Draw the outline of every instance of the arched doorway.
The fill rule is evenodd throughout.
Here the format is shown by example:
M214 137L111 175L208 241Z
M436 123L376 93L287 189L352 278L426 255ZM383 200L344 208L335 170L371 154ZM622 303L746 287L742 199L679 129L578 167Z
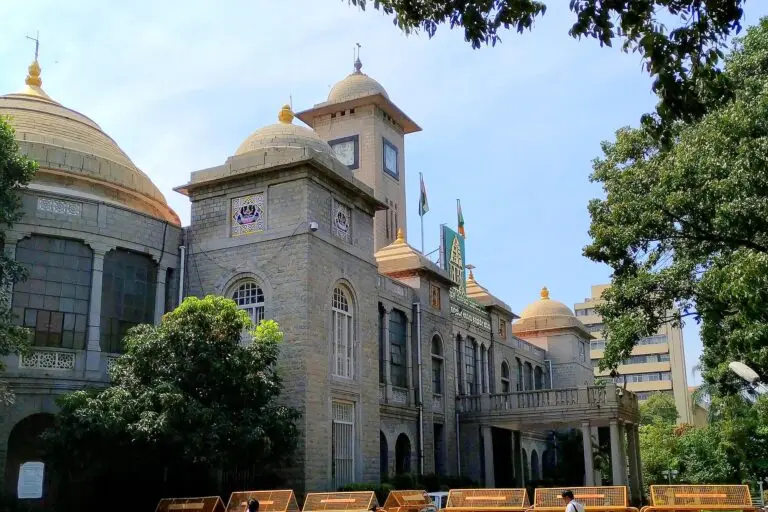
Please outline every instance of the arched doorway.
M540 480L541 478L539 470L540 469L539 462L539 457L537 452L534 448L531 453L531 476L534 481Z
M5 472L5 491L9 496L17 497L18 486L20 473L24 484L24 491L28 499L48 505L55 499L55 481L44 459L43 445L41 435L48 429L54 427L54 418L53 414L39 413L27 417L16 424L11 431L8 440L8 447ZM38 482L42 476L42 485Z
M525 449L523 449L522 452L523 480L524 478L523 484L526 485L530 480L530 467L528 463L528 457L527 453Z
M396 474L411 473L411 444L407 434L401 433L398 437L396 442L395 453L396 458L395 465Z
M388 478L389 474L388 459L388 445L386 437L383 432L380 432L380 472L382 481Z

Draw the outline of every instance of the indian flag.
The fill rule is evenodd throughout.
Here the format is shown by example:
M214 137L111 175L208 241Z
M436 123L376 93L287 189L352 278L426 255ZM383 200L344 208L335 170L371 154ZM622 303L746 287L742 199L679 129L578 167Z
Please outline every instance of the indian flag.
M420 187L419 210L419 216L424 216L429 210L426 190L422 175L420 172Z
M464 219L461 207L460 201L461 200L457 199L457 205L458 227L458 231L461 236L465 238L466 238L464 226Z

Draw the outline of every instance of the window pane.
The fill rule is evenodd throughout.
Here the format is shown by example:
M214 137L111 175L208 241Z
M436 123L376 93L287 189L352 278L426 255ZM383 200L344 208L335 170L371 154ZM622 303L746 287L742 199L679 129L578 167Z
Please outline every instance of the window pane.
M390 377L394 386L403 387L407 387L407 366L406 343L406 318L403 312L393 310L390 314L389 330L390 342Z

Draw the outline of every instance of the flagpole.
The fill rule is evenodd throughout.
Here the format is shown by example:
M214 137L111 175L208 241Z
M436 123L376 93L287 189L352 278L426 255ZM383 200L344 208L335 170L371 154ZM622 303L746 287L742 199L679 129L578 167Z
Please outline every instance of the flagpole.
M420 174L420 216L421 238L421 251L424 255L424 214L421 207L421 200L423 177L421 171Z

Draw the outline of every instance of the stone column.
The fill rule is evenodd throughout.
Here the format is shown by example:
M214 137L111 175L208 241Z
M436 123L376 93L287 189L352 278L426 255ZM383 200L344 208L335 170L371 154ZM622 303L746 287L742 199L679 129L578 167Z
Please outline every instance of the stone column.
M415 387L413 384L413 362L415 351L412 333L412 328L413 324L410 318L406 315L406 341L405 345L406 365L406 386L408 390L409 401L409 405L415 403Z
M594 481L596 486L603 486L602 475L600 471L595 470L594 477ZM599 442L600 437L599 436L599 428L595 426L591 426L591 434L593 438Z
M632 429L632 434L634 441L636 466L637 470L636 475L638 486L638 497L639 503L644 503L645 499L641 457L640 452L639 432L638 425L634 425Z
M483 437L484 459L484 468L485 480L484 484L486 488L493 488L495 485L495 481L493 457L492 427L483 425L481 428L481 433Z
M622 442L620 435L618 420L611 420L610 425L611 462L613 485L618 486L624 485L624 479L621 477L624 472L624 465L622 459L622 450L620 446Z
M626 434L625 425L623 422L619 422L618 426L619 428L619 435L620 443L619 443L621 459L620 458L621 465L621 469L622 485L628 486L629 484L627 476L627 454L626 441L627 437Z
M100 320L101 318L101 305L104 259L107 249L104 247L92 247L93 253L89 307L87 338L86 367L86 372L92 374L101 374Z
M522 456L521 434L520 431L513 431L513 442L514 458L513 458L515 477L515 484L517 488L522 488L525 486L524 477L524 472Z
M155 304L154 323L158 325L161 321L165 311L166 283L167 267L162 266L158 266L156 282Z
M490 388L489 375L489 351L487 348L482 352L483 362L483 374L482 376L483 380L483 384L486 394L491 392Z
M628 453L629 459L629 472L630 494L632 502L636 505L640 503L642 492L640 486L640 481L639 477L641 469L639 462L639 452L635 434L638 426L631 424L627 424L625 428L627 436Z
M588 421L582 423L581 430L582 434L584 458L585 479L584 486L595 486L594 477L594 462L592 445L591 430L590 424Z
M456 391L457 395L462 394L462 391L466 392L464 380L464 373L462 367L462 363L464 356L464 339L457 337L456 340L457 347L456 356Z

